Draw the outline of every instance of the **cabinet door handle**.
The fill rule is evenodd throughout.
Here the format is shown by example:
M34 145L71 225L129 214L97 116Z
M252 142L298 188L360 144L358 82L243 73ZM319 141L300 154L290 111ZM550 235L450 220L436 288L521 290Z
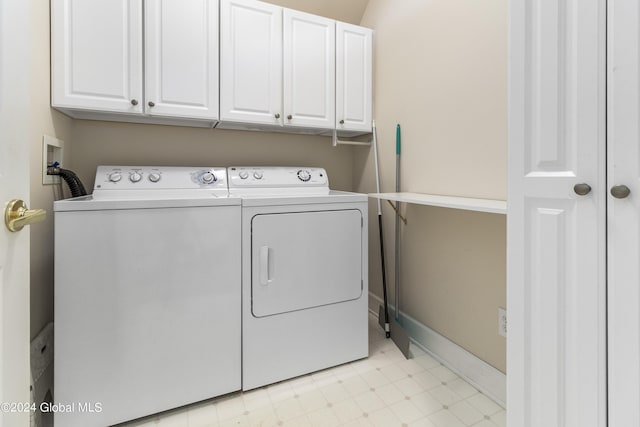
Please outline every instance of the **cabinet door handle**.
M627 197L628 197L631 192L631 190L625 185L616 185L611 188L610 192L612 196L619 199L623 199Z
M345 123L344 118L342 121L341 119L339 123L342 125Z
M151 101L149 101L148 104L149 107L154 107L155 105L155 103Z
M138 101L135 99L131 99L131 104L135 106L138 105Z
M577 195L584 196L590 193L591 191L591 186L585 183L579 183L574 186L574 191Z
M276 119L279 119L280 118L280 114L278 113L276 113L275 116Z
M287 118L288 120L292 120L293 116L292 118L292 115L288 115Z

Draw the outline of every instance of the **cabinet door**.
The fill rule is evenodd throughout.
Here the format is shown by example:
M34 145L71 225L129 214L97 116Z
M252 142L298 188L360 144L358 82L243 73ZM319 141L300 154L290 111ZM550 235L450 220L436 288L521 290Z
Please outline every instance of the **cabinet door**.
M52 106L64 108L133 113L142 113L142 0L52 0L51 4L52 12Z
M637 0L610 0L608 14L608 62L607 126L608 222L607 232L608 242L607 270L608 274L608 335L609 427L640 426L640 266L639 262L640 222L640 155L638 118L640 114L640 100L638 96L640 89L640 6ZM622 185L630 189L630 195L621 194L611 190Z
M220 55L221 59L220 78L220 120L238 122L282 125L282 8L268 4L249 0L222 0L220 12Z
M263 317L275 315L358 299L363 293L362 260L362 213L358 210L338 210L332 211L261 214L253 217L251 222L252 246L251 310L254 317Z
M145 2L145 112L150 115L176 117L199 118L216 120L218 116L218 0L153 0Z
M335 21L328 19L296 11L285 9L284 14L284 99L285 125L289 126L321 128L330 129L335 127Z
M336 22L336 129L345 130L370 132L372 124L372 46L373 32L369 29L340 22Z
M579 0L564 2L540 0L519 0L510 2L509 141L508 279L507 284L509 326L507 345L507 378L508 402L507 425L515 427L601 427L607 425L606 338L606 192L605 184L606 92L606 0ZM574 190L574 185L587 183L592 191ZM622 423L611 427L638 425Z

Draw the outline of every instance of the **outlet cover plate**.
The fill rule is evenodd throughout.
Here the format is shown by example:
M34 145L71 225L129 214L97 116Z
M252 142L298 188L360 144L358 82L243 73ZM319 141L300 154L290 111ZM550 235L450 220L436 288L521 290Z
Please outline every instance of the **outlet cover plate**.
M506 338L507 336L507 314L506 309L502 308L503 307L498 307L498 334Z
M60 177L56 176L47 175L47 166L55 161L62 163L64 156L64 141L48 135L43 135L42 152L42 184L45 185L58 184L60 181Z

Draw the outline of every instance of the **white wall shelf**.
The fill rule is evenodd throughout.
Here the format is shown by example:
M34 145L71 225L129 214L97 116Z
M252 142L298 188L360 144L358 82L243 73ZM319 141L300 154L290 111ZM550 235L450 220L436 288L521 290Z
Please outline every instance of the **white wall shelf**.
M404 192L398 193L371 193L368 197L399 202L423 205L457 209L491 213L502 214L506 215L507 211L507 202L502 200L481 199L451 196L447 196L427 194Z

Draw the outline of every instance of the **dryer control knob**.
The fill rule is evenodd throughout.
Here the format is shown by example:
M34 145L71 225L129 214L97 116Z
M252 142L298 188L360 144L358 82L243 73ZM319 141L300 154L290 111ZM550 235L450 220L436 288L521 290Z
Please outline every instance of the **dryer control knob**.
M263 173L261 171L257 171L253 173L254 178L259 180L263 178Z
M130 181L134 183L138 182L142 179L142 175L140 173L136 172L132 172L129 177Z
M158 182L161 178L161 174L159 173L150 173L148 177L149 181L153 182L154 183Z
M109 174L108 178L110 182L117 182L121 180L122 176L120 172L113 172Z
M217 181L216 175L211 172L205 172L201 177L201 182L205 184L211 184Z
M248 172L244 171L242 171L239 173L239 177L244 180L245 179L247 179L249 175Z
M311 175L309 171L307 170L299 170L297 173L298 178L302 181L305 182L309 181L311 179Z

